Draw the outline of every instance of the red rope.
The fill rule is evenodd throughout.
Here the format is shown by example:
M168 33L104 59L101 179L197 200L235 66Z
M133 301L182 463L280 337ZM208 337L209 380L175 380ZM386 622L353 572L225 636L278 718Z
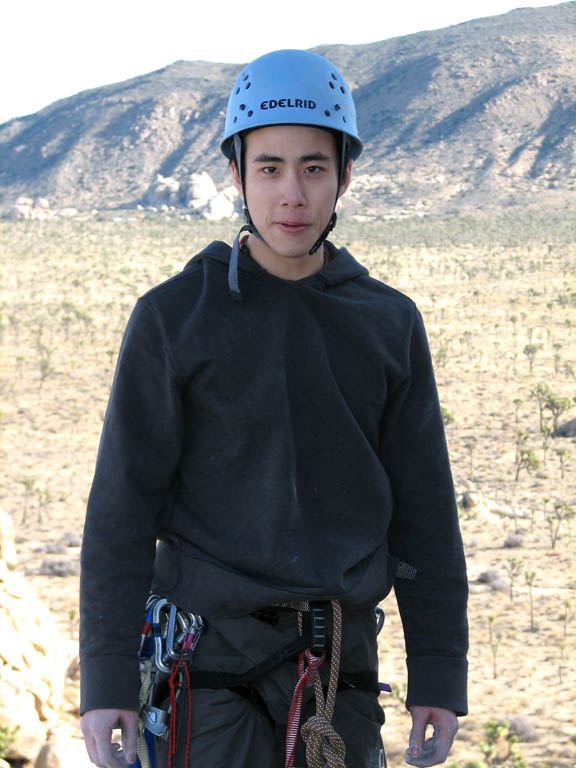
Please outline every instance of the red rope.
M168 768L171 768L171 759L176 753L177 740L176 737L176 723L177 689L181 687L183 683L181 679L176 680L182 661L182 656L177 663L173 661L171 673L169 678L170 700L170 716ZM188 766L188 756L191 734L191 694L189 672L187 664L183 666L186 676L186 688L188 696L187 733L187 738L185 762L185 768Z
M176 753L177 740L176 737L176 715L177 693L176 689L181 687L183 683L181 679L176 680L184 658L184 653L182 653L177 662L173 662L169 679L170 699L170 716L168 768L171 768L171 759ZM189 751L191 739L191 728L192 698L188 665L184 664L183 668L186 676L186 687L188 702L186 750L184 768L188 768ZM182 645L182 651L188 650L192 646L196 632L191 632L186 637Z
M298 737L301 713L303 689L312 685L316 676L318 668L325 659L325 654L319 657L313 656L308 648L300 654L298 662L298 680L294 692L289 712L287 725L286 736L285 768L293 768L294 762L294 754Z
M188 761L190 748L191 736L191 725L192 703L192 697L190 683L190 678L188 665L185 665L184 667L186 675L186 684L188 700L187 730L186 751L185 764L184 768L188 768Z
M169 739L168 768L171 768L171 759L176 750L176 688L181 685L181 681L176 681L176 680L182 660L181 656L177 663L175 661L172 665L171 672L168 683L169 683L170 697L170 716Z

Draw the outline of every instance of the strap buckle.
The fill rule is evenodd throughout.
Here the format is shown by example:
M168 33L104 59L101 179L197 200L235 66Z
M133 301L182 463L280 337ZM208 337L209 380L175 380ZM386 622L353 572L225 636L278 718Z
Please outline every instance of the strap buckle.
M326 615L324 606L322 605L311 603L309 615L310 627L309 633L310 639L310 651L315 656L320 656L325 652L327 644L326 623Z

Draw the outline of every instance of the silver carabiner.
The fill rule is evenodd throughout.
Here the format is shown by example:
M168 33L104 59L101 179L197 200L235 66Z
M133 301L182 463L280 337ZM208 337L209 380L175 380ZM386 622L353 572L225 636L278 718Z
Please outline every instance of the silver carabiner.
M166 645L166 658L169 658L173 660L178 660L180 653L175 647L180 636L176 637L176 621L180 624L181 629L185 630L185 624L183 625L180 613L174 604L170 603L169 615L165 639Z
M153 612L154 653L154 662L158 670L169 675L171 670L164 662L164 654L162 644L163 639L162 634L160 616L161 611L164 606L169 605L168 600L161 598L154 603Z

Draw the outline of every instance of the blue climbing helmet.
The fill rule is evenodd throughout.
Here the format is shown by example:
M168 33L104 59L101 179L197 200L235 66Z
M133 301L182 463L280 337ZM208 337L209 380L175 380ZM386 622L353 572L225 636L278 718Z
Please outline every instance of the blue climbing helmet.
M243 190L245 223L236 237L232 248L229 266L228 279L231 294L237 299L241 299L238 277L238 261L241 234L247 231L262 239L253 222L246 203L242 145L242 135L253 129L277 125L303 125L326 129L339 135L339 152L338 191L343 180L348 159L354 160L361 154L363 146L358 135L355 105L349 88L339 70L328 60L310 51L287 49L267 54L246 65L240 73L232 90L228 103L224 133L221 143L221 149L225 156L236 163ZM321 247L336 223L337 193L332 215L324 230L308 253L312 254Z
M350 90L343 77L335 65L321 56L309 51L288 49L276 51L260 57L243 68L239 75L229 98L223 139L221 143L222 152L229 160L233 155L233 136L254 128L285 124L307 125L340 132L347 138L347 155L354 160L359 156L363 146L358 135L355 106Z

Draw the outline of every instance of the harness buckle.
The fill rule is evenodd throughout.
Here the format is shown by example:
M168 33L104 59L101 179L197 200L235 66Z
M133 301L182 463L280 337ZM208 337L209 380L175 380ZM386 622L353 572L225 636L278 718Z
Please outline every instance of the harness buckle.
M326 619L325 610L323 606L311 604L310 609L310 650L313 655L318 657L324 653L327 644L326 625Z

